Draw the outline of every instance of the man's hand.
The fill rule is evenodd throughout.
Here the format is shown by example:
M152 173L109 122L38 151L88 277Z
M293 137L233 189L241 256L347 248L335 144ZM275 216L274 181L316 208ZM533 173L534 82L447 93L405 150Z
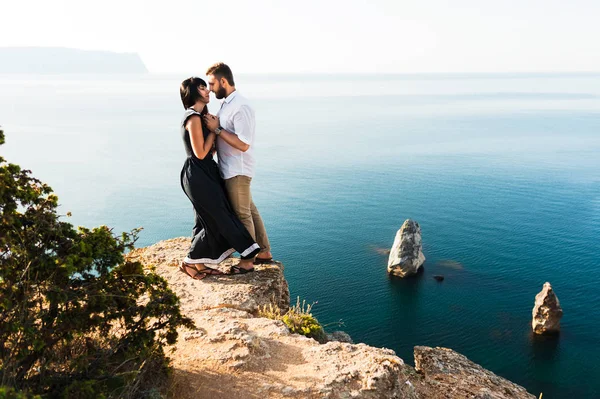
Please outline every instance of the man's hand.
M220 121L218 117L214 115L210 114L206 114L203 118L206 125L211 132L212 132L220 126Z

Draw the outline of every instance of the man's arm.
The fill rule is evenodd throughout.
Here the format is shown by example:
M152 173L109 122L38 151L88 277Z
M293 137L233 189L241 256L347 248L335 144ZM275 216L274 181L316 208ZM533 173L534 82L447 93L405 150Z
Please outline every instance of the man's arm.
M245 153L249 149L254 133L254 116L252 110L248 107L241 107L239 111L233 116L233 121L236 132L230 132L224 129L220 130L220 135L223 140L233 147ZM218 117L209 114L205 115L205 120L208 128L213 132L221 125Z
M246 143L241 140L240 139L237 134L233 133L230 132L224 129L222 129L219 135L226 142L233 147L243 152L246 152L250 147L250 145Z

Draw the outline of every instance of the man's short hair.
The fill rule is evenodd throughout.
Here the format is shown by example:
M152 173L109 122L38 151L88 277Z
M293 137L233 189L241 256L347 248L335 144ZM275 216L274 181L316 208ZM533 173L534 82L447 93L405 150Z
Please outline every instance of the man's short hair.
M207 69L206 75L213 75L218 79L225 78L230 86L235 86L233 75L231 70L229 66L221 62L216 63Z

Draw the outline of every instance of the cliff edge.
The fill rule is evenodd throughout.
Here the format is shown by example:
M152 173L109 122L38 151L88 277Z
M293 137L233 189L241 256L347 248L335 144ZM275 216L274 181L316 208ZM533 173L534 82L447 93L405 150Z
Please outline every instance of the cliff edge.
M271 303L286 311L289 306L289 289L283 274L284 268L280 263L257 266L254 273L230 276L212 276L200 281L192 279L177 269L189 245L189 238L175 238L133 251L129 256L137 259L166 279L180 298L182 313L193 319L197 327L194 331L182 330L172 355L174 370L169 397L185 399L190 398L264 399L269 398L387 398L535 398L523 388L491 373L450 349L421 347L415 348L416 370L401 359L392 350L365 345L334 342L322 344L300 335L291 334L282 322L257 316L258 307ZM226 269L237 259L227 259L219 267Z

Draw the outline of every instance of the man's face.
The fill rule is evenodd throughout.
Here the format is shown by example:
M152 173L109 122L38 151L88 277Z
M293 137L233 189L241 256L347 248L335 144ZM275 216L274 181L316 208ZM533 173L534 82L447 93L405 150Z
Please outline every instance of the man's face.
M215 95L217 99L222 99L226 97L226 91L224 86L223 85L224 78L218 79L213 75L208 75L207 78L209 86L210 91L211 91L216 94Z

